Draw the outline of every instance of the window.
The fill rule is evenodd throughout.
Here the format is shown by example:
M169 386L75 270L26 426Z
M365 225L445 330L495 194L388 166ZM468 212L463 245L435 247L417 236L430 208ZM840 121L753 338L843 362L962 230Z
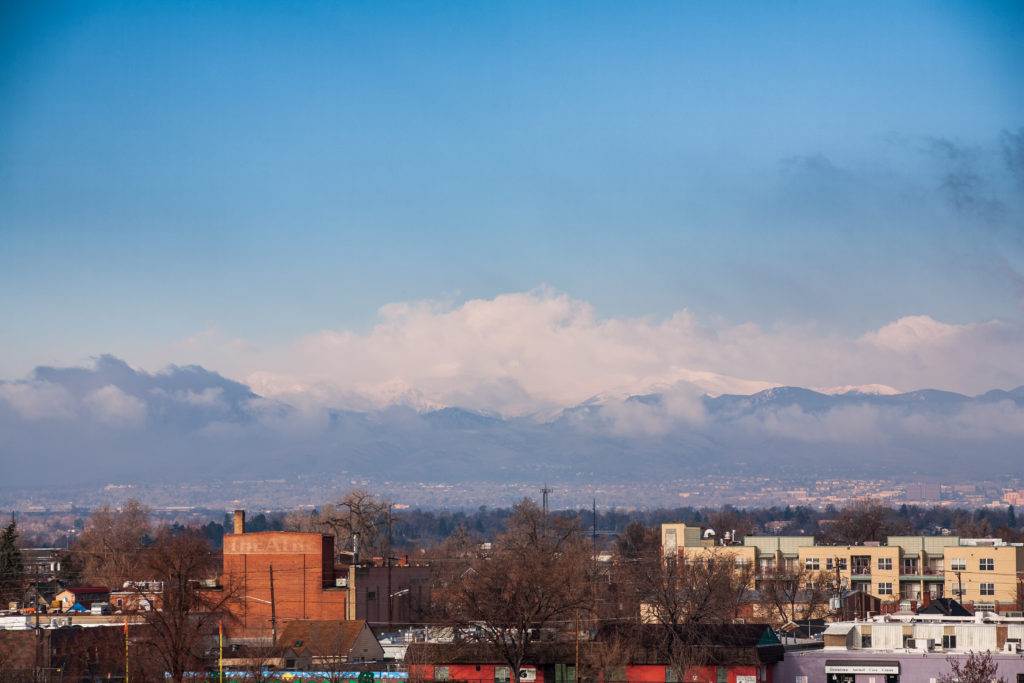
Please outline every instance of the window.
M606 668L605 682L614 683L621 683L626 681L626 670L625 666L612 666Z
M820 570L820 563L819 558L805 558L805 570Z
M447 666L434 666L434 681L448 681L450 678L450 668Z
M952 571L962 571L966 570L966 558L952 558L950 562L950 567Z
M980 594L983 596L994 596L995 594L994 583L980 583Z
M872 645L871 632L862 633L861 638L861 648L870 649Z
M956 635L943 635L942 640L942 645L943 649L955 649L957 645Z
M826 558L826 570L833 570L837 568L841 570L847 570L847 558Z
M913 635L908 634L904 634L902 638L903 640L903 648L909 649L913 647L913 639L914 641Z
M494 679L495 683L509 683L511 674L511 668L506 666L496 666L494 670Z
M673 667L665 667L665 683L679 683L678 678Z
M994 571L994 558L980 558L979 561L979 570L984 571Z
M879 595L893 595L893 582L879 582L877 590Z
M892 558L878 558L877 566L879 571L888 570L892 570Z

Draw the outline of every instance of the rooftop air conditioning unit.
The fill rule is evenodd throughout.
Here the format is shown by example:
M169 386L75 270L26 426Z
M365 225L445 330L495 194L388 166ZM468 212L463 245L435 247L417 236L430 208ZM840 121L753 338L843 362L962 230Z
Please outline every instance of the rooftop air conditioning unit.
M1021 646L1019 642L1013 641L1007 641L1004 645L1003 652L1011 654L1017 654L1021 652Z
M341 588L348 588L348 577L339 577L335 579L335 583L336 587Z

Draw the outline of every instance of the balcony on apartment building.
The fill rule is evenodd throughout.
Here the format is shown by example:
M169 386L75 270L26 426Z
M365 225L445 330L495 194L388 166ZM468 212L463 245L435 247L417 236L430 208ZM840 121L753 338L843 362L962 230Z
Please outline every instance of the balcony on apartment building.
M900 562L900 580L944 581L944 572L942 564L933 563L922 566L917 559L904 559Z
M850 572L852 580L870 580L871 574L871 556L851 556L851 565Z

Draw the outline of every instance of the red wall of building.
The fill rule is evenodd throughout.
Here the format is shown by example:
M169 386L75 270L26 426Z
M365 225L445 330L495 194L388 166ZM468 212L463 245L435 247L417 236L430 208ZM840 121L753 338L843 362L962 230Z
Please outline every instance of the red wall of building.
M449 680L473 683L494 683L494 672L496 667L502 665L488 664L452 664L443 666L449 666ZM666 675L666 667L662 665L632 665L626 667L625 675L627 683L665 683ZM717 667L696 667L688 671L683 683L717 683ZM728 683L736 683L738 676L757 676L758 666L728 666L727 671ZM434 677L434 665L409 665L410 679L431 681ZM554 683L544 680L542 667L537 667L536 677L537 683ZM771 667L768 667L768 683L771 683Z
M232 630L239 628L247 635L271 635L270 569L273 565L274 600L279 634L287 621L298 619L346 619L347 589L335 588L333 537L310 533L276 532L229 534L224 536L222 584L238 596L229 603L232 616Z

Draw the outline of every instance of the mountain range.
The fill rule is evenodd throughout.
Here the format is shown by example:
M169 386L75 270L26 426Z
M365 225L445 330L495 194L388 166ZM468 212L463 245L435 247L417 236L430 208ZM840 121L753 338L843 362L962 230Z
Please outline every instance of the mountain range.
M543 417L502 417L455 406L424 412L400 405L365 412L289 402L259 396L246 385L200 367L172 367L156 375L143 372L106 355L91 368L38 368L27 380L0 382L0 486L23 487L111 481L134 482L207 480L244 474L246 478L345 472L394 481L563 481L575 478L612 483L653 481L712 473L862 477L959 476L992 477L1024 470L1024 386L971 396L933 389L891 394L852 391L832 395L798 387L777 387L749 395L702 395L690 386L642 396L598 397Z

